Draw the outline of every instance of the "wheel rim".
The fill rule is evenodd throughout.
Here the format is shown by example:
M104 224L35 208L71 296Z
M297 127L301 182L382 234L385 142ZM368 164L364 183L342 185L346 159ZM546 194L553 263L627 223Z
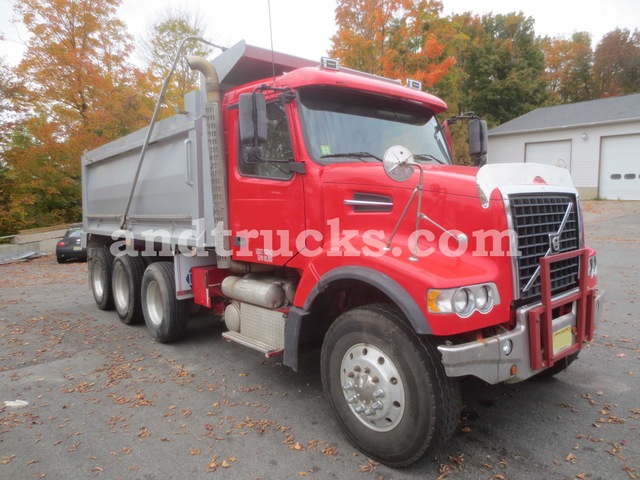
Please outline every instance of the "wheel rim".
M162 322L163 316L162 295L157 281L153 280L149 282L147 289L147 293L146 297L148 318L154 326L159 326Z
M104 282L103 275L106 274L101 261L94 261L92 269L92 284L93 290L95 294L98 299L102 299L104 292Z
M364 425L373 430L382 432L391 430L399 424L403 417L405 401L405 393L403 384L398 370L391 359L383 351L372 345L361 343L351 347L343 357L341 365L341 383L344 397L352 412Z
M127 311L129 303L129 284L127 275L123 268L117 265L114 269L113 278L113 282L112 289L113 287L114 298L118 312L123 313Z

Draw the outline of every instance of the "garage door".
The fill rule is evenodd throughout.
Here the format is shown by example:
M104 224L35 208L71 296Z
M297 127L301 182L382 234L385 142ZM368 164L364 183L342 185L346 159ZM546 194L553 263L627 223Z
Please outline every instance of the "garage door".
M603 137L601 144L601 159L599 193L600 198L617 200L640 200L640 135L625 135L627 136Z
M527 143L525 147L525 162L530 163L537 163L554 166L560 166L570 170L571 156L571 140L564 140L562 141L545 142L531 143Z

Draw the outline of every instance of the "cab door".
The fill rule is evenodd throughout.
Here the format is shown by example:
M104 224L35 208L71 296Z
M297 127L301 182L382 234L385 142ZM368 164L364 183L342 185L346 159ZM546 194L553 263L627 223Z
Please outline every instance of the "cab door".
M231 243L234 260L279 265L284 265L297 253L296 240L303 232L305 228L303 174L291 172L288 162L295 162L294 151L290 125L291 106L279 100L267 102L267 141L264 147L264 161L258 162L247 160L245 153L245 146L240 143L237 126L231 140L229 151L232 158L229 179Z

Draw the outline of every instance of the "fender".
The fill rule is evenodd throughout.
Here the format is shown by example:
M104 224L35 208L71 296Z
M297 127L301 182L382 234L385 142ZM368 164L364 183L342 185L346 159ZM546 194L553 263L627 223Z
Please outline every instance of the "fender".
M398 305L418 334L432 334L431 328L419 306L409 294L397 282L387 275L371 268L359 266L346 266L332 269L321 277L309 293L302 308L295 306L291 308L285 327L285 343L283 363L296 371L298 370L298 353L299 339L302 323L310 314L311 306L318 295L326 290L331 283L338 280L358 280L373 286L377 288L388 296L392 301Z
M387 295L393 302L399 306L415 330L419 334L431 334L432 331L423 312L415 301L398 282L387 275L371 268L359 266L347 266L334 269L323 275L308 295L303 308L304 311L310 311L311 306L317 295L325 291L332 282L339 280L358 280L373 286Z

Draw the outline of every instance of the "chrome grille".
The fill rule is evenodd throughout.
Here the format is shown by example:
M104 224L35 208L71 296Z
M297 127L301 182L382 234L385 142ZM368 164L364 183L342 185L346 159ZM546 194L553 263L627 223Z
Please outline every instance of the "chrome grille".
M509 196L513 227L517 235L519 255L517 259L518 286L521 301L539 298L541 294L539 268L541 257L578 249L580 244L579 218L576 197L570 194L518 194ZM578 286L579 258L575 257L567 260L551 263L551 294L557 294ZM551 240L560 230L558 250L554 252ZM565 228L561 228L566 215Z

